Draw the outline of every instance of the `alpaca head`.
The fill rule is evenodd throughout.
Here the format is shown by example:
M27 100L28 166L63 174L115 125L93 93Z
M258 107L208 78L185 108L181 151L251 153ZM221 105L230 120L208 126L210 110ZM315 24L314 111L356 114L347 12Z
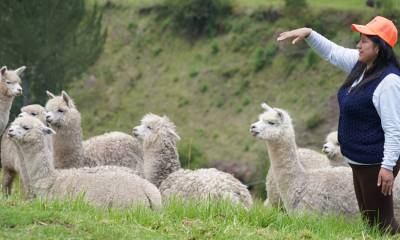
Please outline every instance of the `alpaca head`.
M329 133L326 138L326 142L323 146L322 150L328 157L329 158L333 158L334 156L338 156L338 154L341 154L340 146L338 140L338 135L337 131L335 131L330 133Z
M54 128L59 129L64 127L68 127L72 124L80 124L80 115L73 101L67 93L63 90L60 96L56 96L50 92L46 90L47 96L48 94L49 99L46 104L45 108L46 112L46 120L49 125Z
M4 66L0 68L0 90L1 88L3 90L3 94L7 96L8 97L14 97L22 94L21 79L20 77L26 68L27 67L23 66L15 70L8 70L6 66Z
M46 126L38 119L34 117L30 116L23 116L15 119L11 124L9 129L7 133L8 137L15 141L19 143L37 143L40 139L44 139L44 136L50 134L55 134L54 130Z
M253 136L262 139L269 140L273 141L282 138L282 136L286 136L288 132L293 133L293 129L290 117L288 113L283 110L275 108L269 107L267 104L263 103L261 105L265 111L259 115L259 120L251 125L250 130Z
M141 125L134 127L132 134L136 137L145 142L153 142L159 139L168 139L176 143L180 138L176 132L176 127L174 123L170 121L168 117L165 116L163 117L150 113L144 116L141 121Z
M17 116L21 117L26 116L32 116L38 118L41 122L46 123L45 110L46 109L42 106L38 104L31 104L33 105L28 105L21 108L21 113Z

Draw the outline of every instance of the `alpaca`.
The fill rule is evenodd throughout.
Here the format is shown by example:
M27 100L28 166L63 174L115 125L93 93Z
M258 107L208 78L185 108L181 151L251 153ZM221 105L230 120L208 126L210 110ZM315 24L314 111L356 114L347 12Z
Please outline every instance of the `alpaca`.
M45 108L42 106L38 104L30 104L32 105L27 105L23 107L19 110L22 112L18 115L19 117L26 116L30 115L31 116L38 118L42 123L46 124L46 115Z
M328 167L330 166L330 162L327 157L322 154L310 149L304 148L297 148L297 152L300 165L306 169L316 169ZM274 174L272 169L269 169L267 173L266 180L266 190L268 194L267 198L264 202L264 207L273 207L280 208L283 204L277 188L276 183L273 177Z
M245 185L231 175L213 168L208 169L188 170L182 169L179 161L178 152L176 146L177 142L180 138L175 130L175 125L167 117L163 117L153 114L147 114L141 121L141 125L134 128L133 131L134 136L139 137L143 142L144 158L144 177L157 186L160 190L164 199L173 196L180 197L184 199L221 199L225 198L234 203L241 203L247 209L251 207L252 201L250 194Z
M3 189L3 194L7 196L7 195L11 194L12 183L15 177L18 172L18 158L17 149L14 142L9 139L6 133L1 137L1 164L3 168L3 178L2 185ZM44 107L37 104L32 105L28 105L21 108L21 112L18 117L27 116L32 116L37 118L43 123L45 123L45 112ZM50 149L52 144L51 139L51 135L46 135L46 144Z
M64 90L60 96L55 96L51 93L47 91L49 98L50 98L46 104L46 121L58 134L53 136L54 164L56 168L67 168L88 166L91 167L103 165L115 165L128 167L137 171L137 174L142 175L143 170L143 151L141 145L138 140L127 134L120 132L112 132L93 137L83 142L82 139L81 116L73 101Z
M262 106L266 111L259 116L259 121L251 125L250 132L256 137L266 141L271 163L271 168L274 174L273 177L282 200L284 209L289 212L308 210L320 213L341 213L349 215L356 215L358 212L358 205L356 199L352 182L352 174L350 169L345 167L310 169L304 168L300 163L299 156L296 151L297 147L295 140L295 132L289 114L283 110L270 107L263 102Z
M343 156L341 152L340 146L338 140L338 135L337 130L333 132L329 133L326 138L326 143L323 145L322 152L326 154L326 155L329 159L332 166L348 166L348 165L345 161Z
M13 101L15 97L22 94L21 79L20 77L26 68L27 67L23 66L15 70L8 70L6 66L0 67L0 134L4 134L3 133L8 123L10 111Z
M85 201L96 206L125 208L137 205L142 205L156 209L161 208L161 195L158 189L152 184L146 180L134 174L132 169L114 166L103 166L92 168L68 169L56 170L51 163L53 159L52 155L47 147L45 135L54 134L54 130L46 126L39 120L31 116L22 116L14 120L8 131L8 135L16 144L19 156L19 167L22 180L25 189L29 192L31 197L37 196L52 199L62 199L68 197L76 197L82 194Z

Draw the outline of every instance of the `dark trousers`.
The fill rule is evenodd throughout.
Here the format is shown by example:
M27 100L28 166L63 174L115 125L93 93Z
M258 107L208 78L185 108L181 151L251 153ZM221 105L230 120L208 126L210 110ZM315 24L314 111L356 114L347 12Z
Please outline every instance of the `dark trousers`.
M376 165L358 165L350 164L353 174L353 179L356 197L363 219L371 226L377 225L382 232L387 232L391 234L400 233L399 225L398 224L394 217L393 202L393 195L384 196L381 191L381 187L377 187L378 176L381 166L380 164ZM399 170L399 160L394 168L393 173L394 177L396 177Z

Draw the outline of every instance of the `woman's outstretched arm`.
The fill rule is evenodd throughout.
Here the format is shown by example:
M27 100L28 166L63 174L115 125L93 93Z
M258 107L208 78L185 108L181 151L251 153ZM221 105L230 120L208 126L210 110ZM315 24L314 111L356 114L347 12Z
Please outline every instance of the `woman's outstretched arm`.
M340 46L331 41L314 31L310 28L301 28L290 31L284 32L280 34L277 40L280 41L288 40L292 40L292 44L294 44L301 40L305 40L311 48L317 52L321 57L328 61L332 64L338 67L347 73L349 73L357 62L358 61L359 53L357 49L351 49Z

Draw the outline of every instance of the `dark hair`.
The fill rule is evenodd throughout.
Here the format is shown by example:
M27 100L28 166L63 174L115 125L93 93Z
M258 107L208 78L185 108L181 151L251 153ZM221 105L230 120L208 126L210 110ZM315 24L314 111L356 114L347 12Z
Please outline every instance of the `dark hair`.
M355 92L364 88L367 84L376 79L380 76L388 65L391 64L400 69L400 65L395 54L392 47L387 44L387 43L377 36L371 35L366 35L379 49L378 55L370 68L366 70L364 74L364 79L360 83L356 85L352 91ZM346 79L341 87L342 88L350 87L355 81L359 79L361 75L366 68L367 67L366 63L361 63L363 62L358 61L353 69Z

